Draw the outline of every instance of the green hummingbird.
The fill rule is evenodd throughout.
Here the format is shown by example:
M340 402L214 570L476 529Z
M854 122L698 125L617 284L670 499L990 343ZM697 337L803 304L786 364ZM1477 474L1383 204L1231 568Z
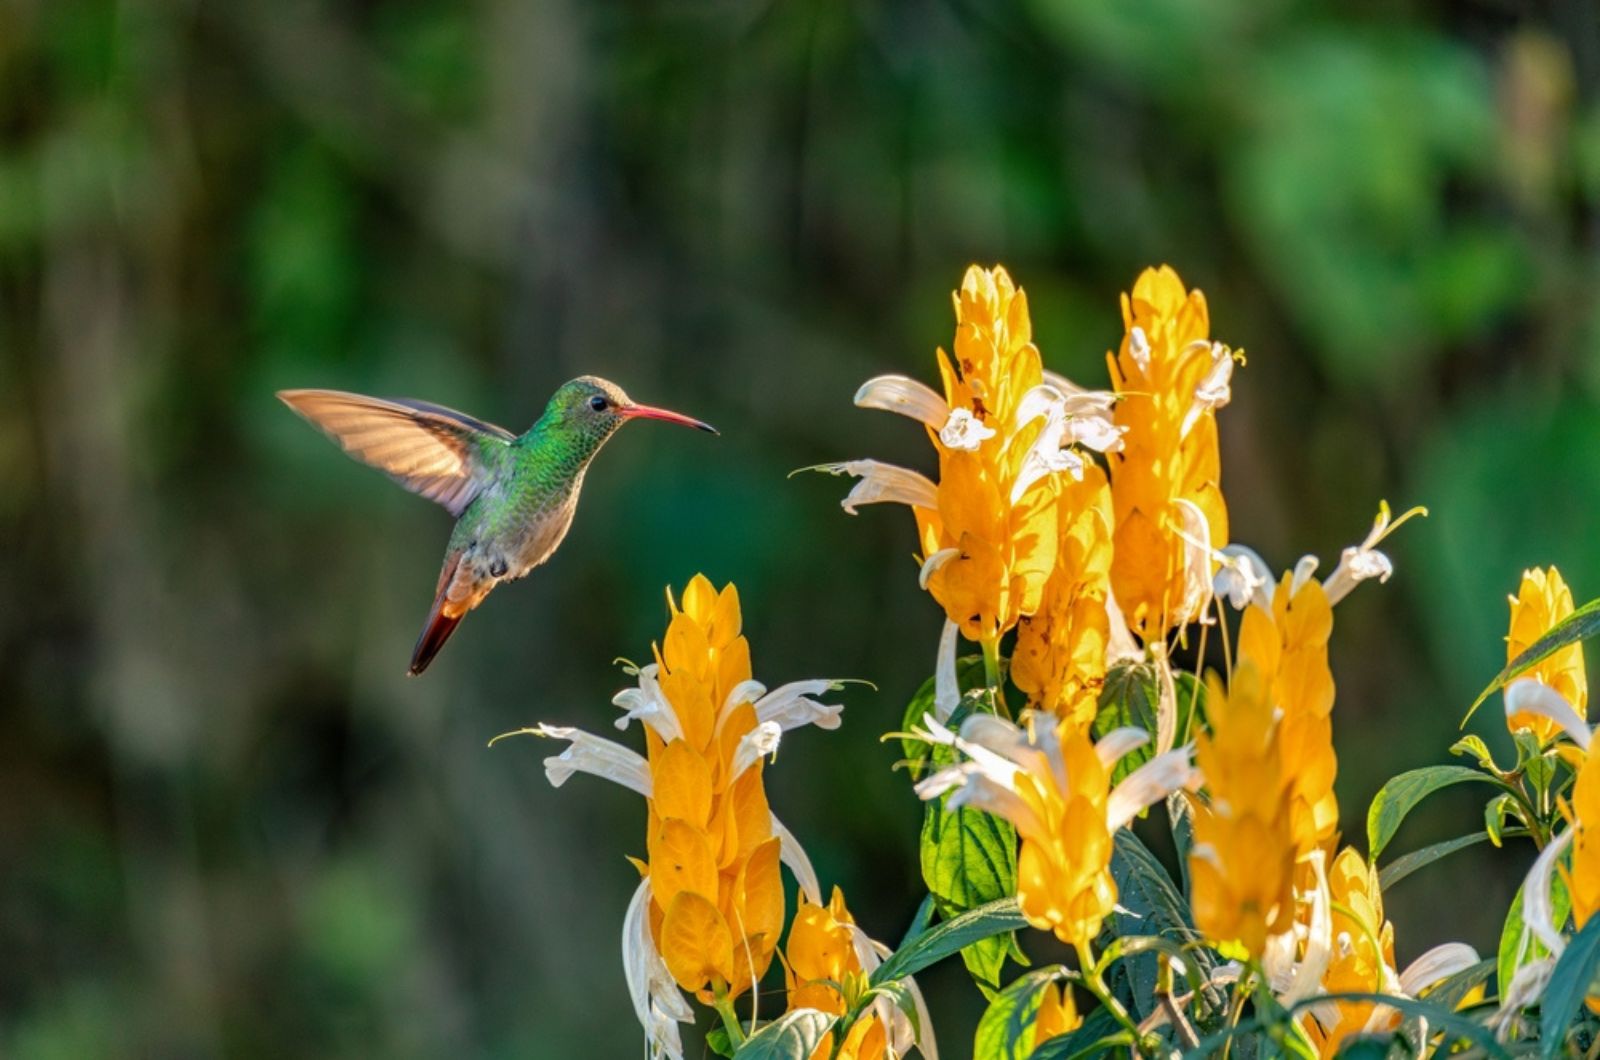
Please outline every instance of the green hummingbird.
M538 421L521 436L443 406L415 400L382 399L325 389L283 390L276 396L338 444L351 457L383 471L407 489L442 505L456 518L431 609L415 647L408 673L414 676L423 672L468 612L478 606L497 585L524 577L553 554L571 526L584 476L596 452L628 420L643 418L665 420L717 434L710 425L676 412L634 403L616 383L584 375L557 388Z

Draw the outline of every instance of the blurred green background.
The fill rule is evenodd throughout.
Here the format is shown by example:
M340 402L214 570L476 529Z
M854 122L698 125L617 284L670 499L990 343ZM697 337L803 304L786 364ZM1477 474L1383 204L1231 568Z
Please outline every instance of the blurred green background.
M881 734L931 666L941 615L916 588L911 521L902 510L841 514L842 481L784 474L819 461L867 454L928 468L931 452L913 424L849 405L856 384L882 370L934 378L932 350L953 332L948 293L969 261L1006 263L1028 291L1047 365L1096 386L1121 328L1116 298L1144 265L1167 261L1211 297L1216 335L1250 354L1220 421L1234 533L1279 567L1359 540L1381 498L1433 509L1391 542L1398 575L1340 605L1333 650L1345 834L1362 846L1365 804L1390 773L1445 759L1464 705L1502 660L1506 602L1525 564L1559 562L1581 600L1600 591L1600 26L1593 0L1344 3L1322 0L736 2L0 0L0 1056L17 1057L637 1056L617 937L645 827L636 796L586 777L550 790L539 744L487 738L541 720L608 729L617 655L643 658L665 624L662 590L699 570L741 586L757 674L771 684L812 675L858 676L840 732L797 732L768 774L772 801L874 935L896 941L917 905L916 804ZM488 601L421 680L401 676L432 591L449 517L345 459L271 397L279 386L328 386L433 399L522 430L558 382L587 371L716 423L723 438L634 426L597 463L572 537L548 568ZM1487 950L1530 850L1478 848L1409 878L1387 897L1402 961L1457 937ZM948 1056L967 1052L980 1001L957 964L926 976ZM1475 827L1482 793L1454 788L1405 828L1396 852ZM1505 744L1497 703L1474 726Z

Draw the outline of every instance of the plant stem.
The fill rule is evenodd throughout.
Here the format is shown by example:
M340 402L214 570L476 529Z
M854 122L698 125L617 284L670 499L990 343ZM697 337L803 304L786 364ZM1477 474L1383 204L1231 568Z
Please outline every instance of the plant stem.
M719 1016L735 1050L744 1042L745 1036L734 1008L732 999L728 994L725 986L719 982L714 985L714 1007Z
M991 690L996 713L1008 719L1011 717L1005 698L1004 685L1004 678L1001 672L998 637L984 639L981 643L982 655L984 664L986 686Z
M1143 1055L1143 1037L1137 1025L1122 1005L1113 995L1104 981L1089 944L1081 943L1076 946L1080 967L1080 981L1112 1016L1129 1033L1134 1055Z

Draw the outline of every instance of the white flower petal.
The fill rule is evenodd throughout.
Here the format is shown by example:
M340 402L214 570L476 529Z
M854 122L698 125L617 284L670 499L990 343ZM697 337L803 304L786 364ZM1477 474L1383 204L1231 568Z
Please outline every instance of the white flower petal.
M984 441L995 436L997 432L984 424L968 408L962 407L951 411L947 421L939 432L940 442L948 449L960 451L976 451Z
M1509 987L1502 992L1501 1006L1488 1023L1497 1028L1497 1038L1502 1041L1506 1040L1512 1024L1523 1009L1538 1003L1544 992L1557 962L1555 957L1546 957L1526 964L1517 970Z
M1548 843L1526 876L1523 886L1523 913L1525 929L1540 941L1551 955L1558 958L1564 950L1565 943L1560 933L1560 925L1554 922L1551 894L1551 885L1557 861L1573 838L1573 831L1569 829Z
M938 507L937 486L925 476L909 469L869 459L819 465L813 469L831 474L852 476L860 479L841 504L846 512L857 515L857 506L874 503L899 503L932 510Z
M1531 713L1555 721L1581 749L1587 751L1592 739L1591 732L1586 722L1563 695L1536 677L1520 677L1505 688L1503 696L1507 719L1523 713Z
M843 683L833 679L811 679L784 684L754 703L758 721L776 723L784 732L810 724L829 731L839 727L843 706L822 703L810 697L842 689Z
M1115 729L1102 736L1095 744L1095 750L1103 766L1109 769L1127 754L1149 742L1150 736L1146 730L1130 726Z
M694 1023L694 1012L675 984L654 943L649 927L650 881L646 877L635 891L624 918L622 936L622 949L625 977L635 1013L646 1033L648 1054L652 1057L664 1056L676 1060L683 1060L684 1055L677 1023Z
M1128 346L1130 355L1141 373L1147 373L1149 369L1151 360L1151 348L1146 334L1142 327L1136 325L1130 329L1128 337Z
M1180 428L1180 437L1186 437L1201 415L1226 405L1231 399L1231 378L1235 363L1232 351L1225 344L1212 342L1210 346L1213 364L1196 388L1191 405Z
M583 772L598 776L632 789L647 798L651 797L652 787L648 765L645 759L630 749L612 741L575 728L541 724L534 730L539 736L570 741L570 746L558 755L546 758L544 764L548 781L554 787L559 787L576 772Z
M1054 388L1062 397L1065 409L1070 415L1086 415L1111 409L1116 404L1116 395L1109 391L1088 389L1053 371L1046 369L1041 372L1044 384Z
M1107 828L1113 832L1133 819L1140 811L1160 801L1172 793L1194 785L1198 779L1198 772L1191 763L1189 748L1185 747L1155 756L1126 776L1111 792L1107 801Z
M934 715L940 722L948 720L958 705L961 697L956 670L956 640L960 629L947 618L939 641L935 672Z
M1212 591L1212 557L1214 553L1208 520L1199 507L1188 499L1180 498L1175 502L1181 514L1182 524L1181 538L1184 542L1184 592L1174 618L1182 624L1203 616L1209 605Z
M876 409L898 413L919 421L936 431L943 428L950 413L949 405L937 392L919 381L900 375L882 375L869 380L860 387L855 396L853 403L859 407Z
M821 906L823 902L817 873L804 849L793 834L774 814L771 818L772 831L780 839L780 861L790 869L807 899L814 905Z
M1231 544L1220 550L1219 568L1213 580L1214 593L1227 599L1236 610L1241 610L1253 603L1270 610L1274 585L1272 573L1258 553L1244 545Z
M1109 626L1108 646L1106 665L1108 670L1119 663L1129 661L1136 662L1144 659L1145 653L1133 636L1113 592L1107 591L1105 605Z
M1117 452L1123 450L1126 427L1116 426L1108 412L1072 417L1067 424L1066 441L1070 444L1080 444L1099 452Z
M777 723L769 721L761 723L741 737L730 763L730 784L758 761L776 752L781 740L783 730Z
M1304 955L1294 966L1288 988L1279 999L1283 1005L1291 1006L1312 995L1318 988L1332 957L1332 920L1331 897L1324 867L1324 851L1313 851L1309 859L1314 875L1311 921L1305 939Z
M1409 997L1415 997L1446 978L1466 970L1479 962L1479 955L1472 946L1462 943L1445 943L1434 947L1417 958L1399 976L1400 989Z
M938 550L928 556L920 568L918 579L919 588L926 589L930 578L937 570L960 554L960 548L951 547Z
M745 703L755 704L766 695L766 688L763 683L752 679L748 679L740 682L731 689L719 710L715 732L720 734L727 719L738 706Z
M620 730L625 730L633 719L652 728L665 743L683 737L681 725L672 706L660 689L658 679L658 666L652 663L637 670L638 688L621 690L613 699L613 703L626 712L613 723Z
M998 816L1010 822L1024 838L1037 840L1045 835L1044 823L1029 804L1016 794L1015 790L980 770L970 770L965 775L965 783L951 794L946 806L951 809L969 807ZM916 791L921 795L921 784ZM970 767L973 763L964 763Z

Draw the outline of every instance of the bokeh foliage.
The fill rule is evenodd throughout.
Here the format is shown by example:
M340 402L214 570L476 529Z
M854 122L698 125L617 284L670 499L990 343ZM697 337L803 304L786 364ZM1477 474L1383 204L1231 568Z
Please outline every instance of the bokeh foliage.
M1558 562L1581 599L1600 594L1600 21L1586 0L1520 5L1221 0L585 4L566 0L232 3L0 0L0 833L0 1055L627 1056L637 1034L626 1014L615 938L632 871L584 842L597 831L644 840L635 802L617 790L558 799L525 745L484 750L487 737L536 719L594 724L608 715L615 654L643 657L663 614L661 588L698 570L741 584L760 672L775 681L822 672L871 678L882 692L851 692L844 730L795 738L771 796L873 935L896 939L919 901L915 805L884 732L927 671L939 617L916 590L908 529L894 514L840 515L831 481L782 478L790 468L864 451L916 463L916 438L848 402L856 381L879 370L921 373L951 330L947 294L969 260L1004 261L1028 290L1046 365L1098 386L1119 327L1115 297L1144 265L1169 260L1223 310L1214 333L1250 353L1223 419L1224 480L1237 533L1278 566L1358 540L1380 495L1434 510L1392 544L1400 574L1342 609L1335 653L1344 818L1356 821L1382 779L1448 747L1461 708L1501 661L1504 602L1524 564ZM276 386L319 385L428 397L522 428L557 382L588 370L717 423L721 444L635 427L601 458L572 538L548 569L490 601L422 681L400 677L433 580L447 518L339 457L270 398ZM1523 863L1480 847L1388 895L1403 960L1442 937L1491 946ZM949 967L928 978L953 1044L968 1038L980 1002ZM1474 724L1503 741L1491 710Z

